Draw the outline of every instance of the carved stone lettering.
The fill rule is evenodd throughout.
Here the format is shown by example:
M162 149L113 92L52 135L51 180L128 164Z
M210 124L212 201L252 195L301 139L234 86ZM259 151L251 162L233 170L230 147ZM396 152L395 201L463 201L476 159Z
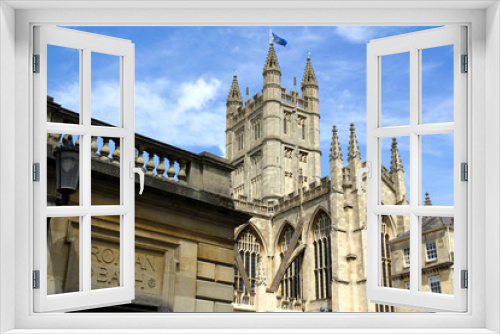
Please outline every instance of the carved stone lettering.
M92 244L91 257L92 263L91 272L92 288L94 289L115 287L120 286L120 253L118 245L108 245ZM157 294L161 294L162 281L163 275L163 254L148 253L136 252L135 263L135 282L136 290L144 293Z

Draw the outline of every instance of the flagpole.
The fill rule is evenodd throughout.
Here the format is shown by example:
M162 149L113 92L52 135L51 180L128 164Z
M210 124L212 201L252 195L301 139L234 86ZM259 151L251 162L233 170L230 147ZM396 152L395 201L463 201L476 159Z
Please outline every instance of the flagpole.
M271 44L273 39L272 36L272 28L269 28L269 44Z

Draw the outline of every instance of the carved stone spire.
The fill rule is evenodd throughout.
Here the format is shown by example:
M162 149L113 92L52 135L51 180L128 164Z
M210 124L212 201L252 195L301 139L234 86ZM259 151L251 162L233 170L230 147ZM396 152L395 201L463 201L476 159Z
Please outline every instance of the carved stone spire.
M350 123L350 134L349 147L348 158L351 159L356 157L360 157L360 153L358 143L356 137L355 131L355 127L354 123Z
M404 177L404 173L403 166L397 145L397 141L396 138L393 138L391 148L391 171L390 171L392 179L394 183L394 188L396 191L396 197L397 205L407 205L406 189Z
M403 170L403 167L399 153L397 145L397 141L396 138L393 138L391 148L391 173L393 173L400 170Z
M242 100L239 88L236 73L233 77L231 88L230 88L226 104L228 105L232 102L234 102L238 104L242 104Z
M432 206L432 203L428 192L426 192L425 195L425 206Z
M330 156L330 160L333 160L338 159L342 160L342 155L337 133L338 131L336 125L333 125L332 132L332 139Z
M317 81L315 75L310 59L310 57L308 56L303 78L302 83L302 88L303 90L305 86L311 85L318 86L318 82Z
M265 73L266 71L275 70L279 72L280 72L280 69L278 59L272 42L270 45L265 65L264 66L263 72Z
M334 125L332 129L332 141L330 155L330 175L332 188L338 191L342 191L343 181L343 159L339 142L337 131L337 127Z

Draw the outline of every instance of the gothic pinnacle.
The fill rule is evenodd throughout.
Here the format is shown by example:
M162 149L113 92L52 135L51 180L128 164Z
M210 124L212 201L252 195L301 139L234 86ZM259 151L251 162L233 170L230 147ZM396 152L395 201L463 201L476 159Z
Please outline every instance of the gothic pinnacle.
M401 170L403 170L403 167L399 153L397 145L397 141L396 138L393 138L391 146L391 173Z
M304 73L302 84L301 86L303 87L307 85L318 85L315 75L310 59L310 58L308 55L306 66Z
M425 206L432 206L432 203L428 192L426 192L425 195Z
M350 126L350 133L349 148L348 157L350 158L354 158L358 156L360 157L360 153L357 140L356 138L355 129L354 123L351 123Z
M242 103L242 100L239 88L236 73L233 77L233 79L231 87L228 95L227 102L237 102Z
M270 43L269 49L265 65L263 71L264 72L271 70L276 70L280 72L280 69L278 59L273 46L273 43Z
M333 125L332 132L332 140L331 149L330 160L332 160L340 158L342 161L342 156L341 149L339 143L338 136L337 132L338 132L336 125Z

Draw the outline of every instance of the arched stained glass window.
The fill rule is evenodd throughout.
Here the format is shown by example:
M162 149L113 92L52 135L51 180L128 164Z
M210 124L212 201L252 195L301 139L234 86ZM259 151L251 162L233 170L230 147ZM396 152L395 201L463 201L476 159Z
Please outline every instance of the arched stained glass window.
M284 275L281 281L280 287L279 294L286 299L302 299L302 253L295 258L286 270ZM286 252L290 246L290 244L294 230L290 225L287 225L283 231L280 240L280 256L282 261L285 261L284 256Z
M314 223L314 235L315 267L314 271L316 288L315 286L316 295L316 299L323 299L331 297L331 287L330 285L332 276L331 275L332 268L331 247L331 222L328 216L323 212L318 214Z
M251 228L248 227L239 235L237 243L238 247L238 251L246 273L249 279L251 290L255 287L257 272L257 266L259 261L261 261L261 247L256 236ZM246 294L250 292L245 288L243 277L235 265L234 287L236 291L242 292Z
M381 263L382 285L388 287L392 287L391 272L391 261L390 254L391 256L389 241L390 237L388 231L389 226L388 218L384 217L382 221L381 232ZM394 306L376 304L376 312L395 312Z

